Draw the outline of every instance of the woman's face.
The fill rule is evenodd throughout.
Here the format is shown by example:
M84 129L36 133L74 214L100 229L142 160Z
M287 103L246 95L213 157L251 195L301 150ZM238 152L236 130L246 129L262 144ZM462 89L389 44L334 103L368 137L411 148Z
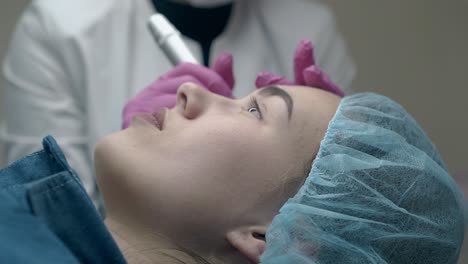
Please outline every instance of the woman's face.
M242 224L257 223L268 224L284 202L296 192L306 177L310 163L317 152L329 122L334 114L340 99L336 96L318 89L291 86L267 87L256 91L246 98L234 100L217 95L188 82L179 88L176 107L166 111L163 126L161 130L143 117L134 118L129 128L107 136L97 145L95 159L98 181L109 213L131 218L137 218L181 239L189 239L194 236L208 240L221 235L229 229Z

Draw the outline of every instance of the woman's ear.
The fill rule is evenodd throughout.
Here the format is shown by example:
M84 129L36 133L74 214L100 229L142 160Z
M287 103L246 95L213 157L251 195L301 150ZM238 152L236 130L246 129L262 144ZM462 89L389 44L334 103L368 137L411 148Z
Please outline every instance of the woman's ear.
M260 263L260 257L265 250L266 246L265 235L267 228L267 226L250 226L248 227L241 227L231 231L226 234L227 239L230 243L235 248L254 263Z

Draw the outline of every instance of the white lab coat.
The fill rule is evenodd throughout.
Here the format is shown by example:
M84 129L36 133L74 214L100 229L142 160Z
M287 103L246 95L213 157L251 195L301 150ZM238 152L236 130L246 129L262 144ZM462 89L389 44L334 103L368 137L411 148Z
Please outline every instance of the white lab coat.
M41 148L41 138L48 134L54 135L63 149L70 163L80 176L84 186L95 202L98 200L93 173L93 152L96 142L105 135L120 129L122 109L126 101L172 67L151 37L146 26L147 19L154 12L150 0L83 0L75 1L53 0L36 0L25 10L16 27L3 67L6 83L6 125L2 137L7 161L11 162L22 156ZM330 10L319 1L307 0L238 0L226 30L214 43L211 59L224 50L233 53L236 79L235 95L240 98L253 90L255 77L258 71L268 70L292 78L292 60L294 48L300 40L305 38L314 41L317 62L344 90L348 89L355 73L354 66L347 53ZM195 42L186 39L188 46L201 62L201 50Z

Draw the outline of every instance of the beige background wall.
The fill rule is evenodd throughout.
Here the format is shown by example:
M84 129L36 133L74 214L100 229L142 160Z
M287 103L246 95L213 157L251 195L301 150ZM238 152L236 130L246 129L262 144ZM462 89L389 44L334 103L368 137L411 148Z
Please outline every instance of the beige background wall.
M468 0L332 0L326 0L336 13L339 26L348 42L350 50L357 64L358 74L353 86L355 91L375 91L390 96L407 108L412 113L439 148L450 170L459 184L463 187L468 198L468 69ZM4 56L10 34L21 10L30 1L22 0L3 0L0 4L0 59ZM0 77L0 98L3 98L3 77ZM0 111L0 121L3 121L4 113Z
M449 0L445 1L435 0L328 0L336 12L339 25L347 40L358 67L358 75L353 86L358 91L376 91L392 97L403 105L412 113L439 148L451 172L458 175L468 177L468 157L467 153L468 143L468 79L468 0Z

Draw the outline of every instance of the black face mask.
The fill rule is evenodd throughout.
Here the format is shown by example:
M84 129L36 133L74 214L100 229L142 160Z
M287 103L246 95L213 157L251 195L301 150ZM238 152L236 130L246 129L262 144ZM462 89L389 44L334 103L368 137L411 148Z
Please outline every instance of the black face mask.
M152 0L153 5L158 12L164 14L171 23L184 35L198 42L202 48L204 65L208 66L210 58L210 51L214 39L224 32L232 12L233 3L230 3L222 6L205 8L195 7L185 4L175 2L168 0Z

